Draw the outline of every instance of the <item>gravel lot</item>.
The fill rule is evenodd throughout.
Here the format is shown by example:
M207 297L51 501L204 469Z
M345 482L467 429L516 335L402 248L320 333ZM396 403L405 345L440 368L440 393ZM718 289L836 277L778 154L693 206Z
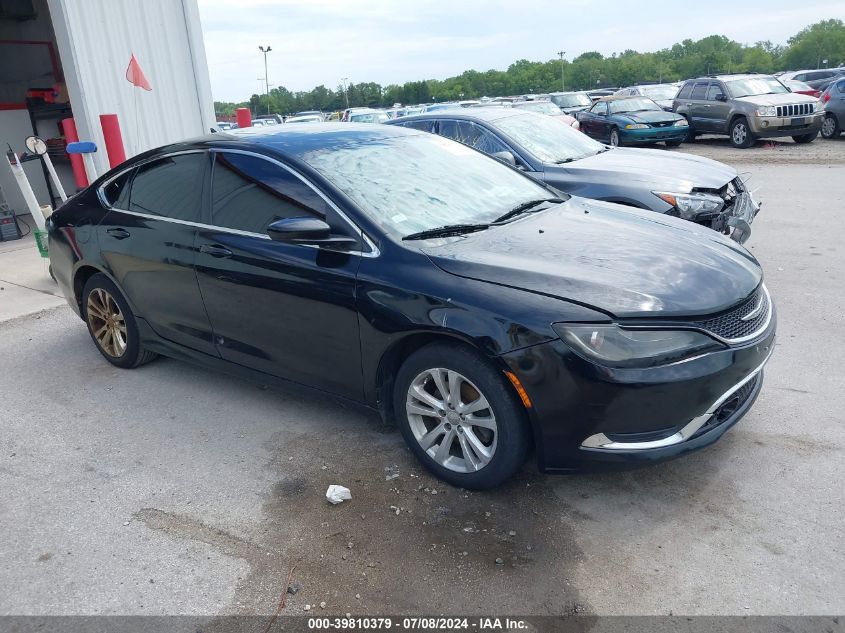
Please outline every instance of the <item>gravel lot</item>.
M274 612L291 566L302 589L288 598L285 613L303 613L306 603L322 614L426 613L611 614L836 614L845 612L845 487L842 368L845 363L844 142L820 140L809 146L732 151L725 140L704 141L682 148L731 162L750 174L764 206L748 245L766 267L768 284L779 311L779 344L767 371L765 388L751 413L713 447L681 460L624 474L539 476L530 464L514 482L492 493L468 493L441 484L422 472L396 433L365 412L299 390L276 391L162 358L133 372L114 369L97 354L82 323L65 306L0 324L0 375L3 379L0 424L0 614L268 614ZM334 507L323 496L331 482L351 487L353 500ZM799 154L796 164L771 164ZM387 476L395 465L400 477L387 481Z

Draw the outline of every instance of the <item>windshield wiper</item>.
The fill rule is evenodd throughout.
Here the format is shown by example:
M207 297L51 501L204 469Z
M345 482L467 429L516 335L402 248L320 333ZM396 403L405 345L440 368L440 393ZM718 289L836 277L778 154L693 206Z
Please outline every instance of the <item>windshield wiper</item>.
M452 224L425 230L410 234L401 238L404 240L417 240L433 238L455 236L480 231L489 228L489 224L480 223L478 224Z
M508 220L516 216L527 212L531 209L543 203L560 203L565 201L558 198L547 198L545 199L539 199L525 202L515 207L506 213L494 220L492 224L497 224Z

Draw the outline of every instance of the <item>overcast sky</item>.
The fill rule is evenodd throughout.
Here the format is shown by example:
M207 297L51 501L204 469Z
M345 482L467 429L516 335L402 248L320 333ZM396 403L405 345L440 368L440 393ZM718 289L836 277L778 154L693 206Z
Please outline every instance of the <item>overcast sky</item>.
M383 85L421 79L441 79L469 70L506 69L515 59L548 60L564 49L569 60L586 51L597 50L605 55L629 49L652 52L688 38L695 39L718 33L747 44L766 39L782 44L800 29L822 19L845 17L843 0L768 0L764 1L708 0L704 2L554 0L407 0L402 2L375 0L199 0L212 86L215 100L240 101L263 89L264 66L259 44L273 47L267 61L270 86L283 85L292 90L308 90L321 83L334 89L345 76L352 82L374 81Z

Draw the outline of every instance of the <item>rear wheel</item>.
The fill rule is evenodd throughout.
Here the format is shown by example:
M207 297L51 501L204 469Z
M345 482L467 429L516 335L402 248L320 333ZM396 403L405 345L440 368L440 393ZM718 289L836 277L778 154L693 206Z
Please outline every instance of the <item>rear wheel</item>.
M398 372L394 389L394 409L398 425L408 445L420 461L438 477L456 486L471 489L487 489L497 486L512 476L523 464L529 447L528 428L524 410L514 394L513 389L491 363L469 348L437 343L422 348L408 358Z
M814 132L809 134L794 136L792 137L793 141L798 144L804 144L812 142L818 136L818 132Z
M750 130L747 120L743 117L739 117L731 124L730 131L730 137L732 145L735 147L743 149L750 147L754 142L754 138Z
M839 123L837 117L831 113L827 113L821 125L821 134L823 138L828 139L837 137L841 132Z
M617 128L612 128L609 134L609 144L612 146L621 146L622 144L621 137Z
M123 368L133 368L149 362L158 356L154 353L144 350L140 344L140 337L137 323L126 301L115 284L105 274L99 273L89 278L84 287L82 295L82 310L90 335L101 354L113 365Z

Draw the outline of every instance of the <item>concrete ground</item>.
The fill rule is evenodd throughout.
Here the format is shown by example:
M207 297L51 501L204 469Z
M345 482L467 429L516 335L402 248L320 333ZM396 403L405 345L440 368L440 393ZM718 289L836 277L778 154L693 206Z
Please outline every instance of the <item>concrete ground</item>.
M845 332L845 166L773 165L755 162L737 167L750 173L764 206L748 245L765 267L768 285L779 310L779 340L760 399L748 416L712 447L681 460L623 474L552 476L538 475L529 463L515 480L495 492L469 493L438 483L419 467L394 431L383 429L372 415L313 394L273 390L163 358L132 372L113 368L98 355L83 325L65 306L0 322L0 573L0 614L270 614L276 607L290 569L302 588L288 598L285 613L304 613L304 605L327 605L318 614L439 613L488 614L840 614L845 612L845 431L843 427ZM323 495L331 482L351 487L352 501L330 507ZM27 287L16 267L6 265L0 253L0 279ZM18 310L18 297L0 293L0 310ZM37 283L51 293L46 270Z

